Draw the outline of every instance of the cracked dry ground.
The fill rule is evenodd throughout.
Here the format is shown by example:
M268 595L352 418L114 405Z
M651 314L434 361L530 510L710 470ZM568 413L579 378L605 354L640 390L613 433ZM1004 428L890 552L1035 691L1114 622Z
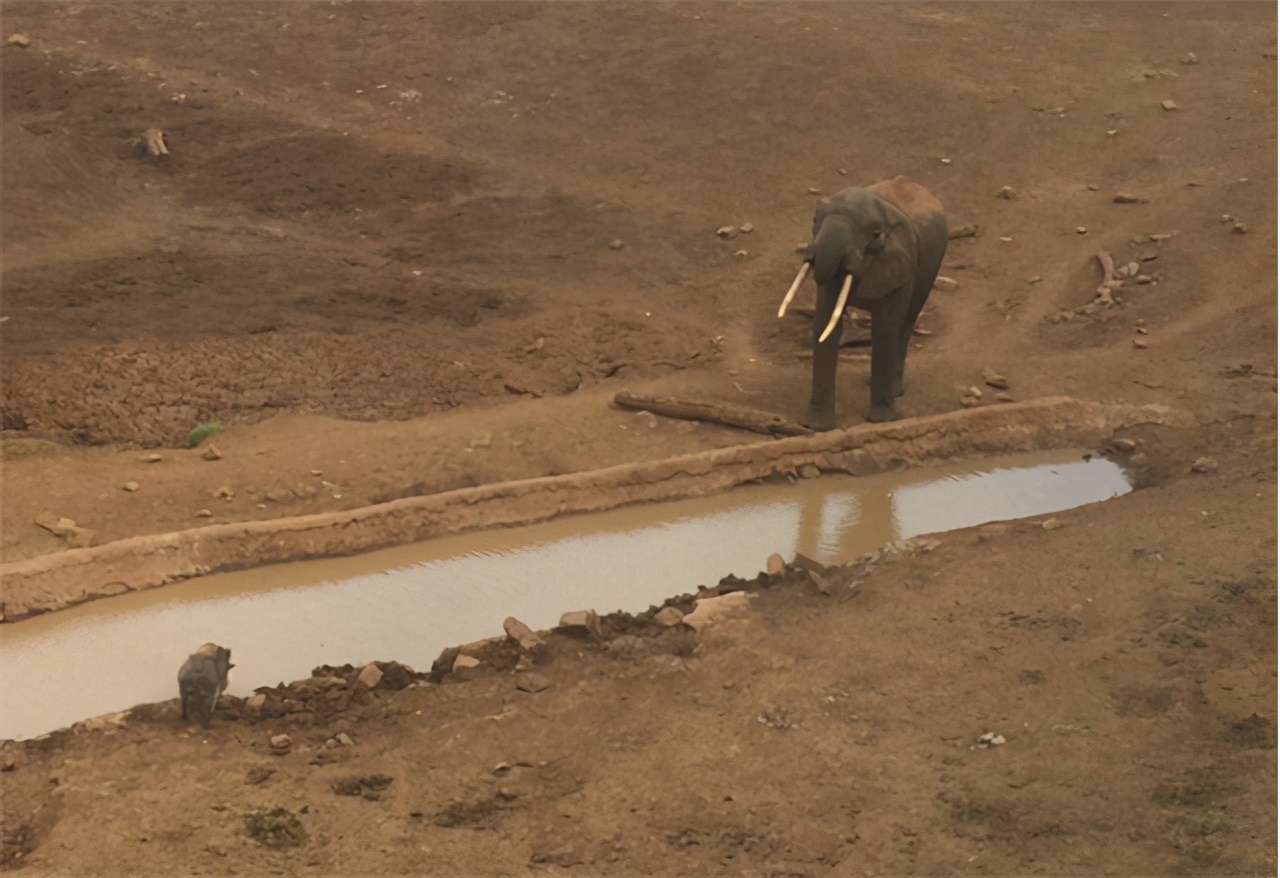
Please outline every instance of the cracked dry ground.
M1008 377L1016 399L1054 395L1169 406L1187 415L1181 425L1137 430L1141 491L1057 516L1065 527L955 532L936 550L876 566L853 599L839 604L790 575L764 581L747 614L690 641L621 618L597 641L554 635L535 663L548 688L521 691L505 657L408 689L379 688L276 717L250 718L229 698L206 735L183 727L171 702L141 711L123 725L3 746L4 867L36 873L801 874L1274 874L1275 859L1276 18L1264 4L311 4L8 4L4 48L3 544L6 562L64 548L32 521L43 512L72 518L103 541L194 526L201 508L223 522L350 508L403 495L572 471L737 444L741 433L626 414L608 404L619 389L730 401L796 417L807 389L806 324L773 318L820 192L903 173L927 185L975 236L954 241L908 366L907 416L949 412L988 367ZM1125 283L1114 307L1073 315L1098 289L1097 250L1140 264L1155 284ZM843 365L839 409L852 426L866 405L865 361ZM181 446L190 429L220 420L216 462ZM146 158L136 140L150 126L166 132L170 156ZM747 223L754 230L723 241L715 229ZM285 732L293 747L276 756L268 739ZM975 748L987 731L1006 737L1002 747Z

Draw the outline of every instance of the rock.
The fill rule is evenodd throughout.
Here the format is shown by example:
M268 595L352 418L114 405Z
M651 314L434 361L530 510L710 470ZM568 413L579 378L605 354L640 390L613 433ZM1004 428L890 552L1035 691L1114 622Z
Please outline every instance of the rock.
M1135 338L1131 340L1134 348L1145 350L1149 348L1149 344L1147 340L1142 338Z
M782 573L785 569L786 565L784 560L780 554L774 553L769 556L766 562L766 572L770 575L776 575Z
M1138 285L1148 285L1154 283L1154 278L1145 274L1138 274L1134 280Z
M1110 441L1110 447L1118 452L1126 454L1131 454L1136 450L1138 446L1136 441L1128 438L1118 438Z
M1247 233L1249 228L1247 224L1243 222L1234 222L1231 231L1236 234L1243 234Z
M1008 389L1009 385L1008 380L1003 376L989 368L984 368L982 374L984 383L989 386L998 389Z
M727 225L721 227L716 230L716 235L727 240L734 238L738 232L737 228L731 225Z
M1075 226L1075 232L1080 235L1085 235L1088 231L1087 227L1083 226Z
M620 239L615 239L608 244L609 248L616 251L625 248L625 242Z
M267 697L265 693L258 693L246 699L244 706L246 710L253 711L261 710L266 703Z
M1028 284L1036 284L1042 282L1042 276L1038 275L1033 275L1025 279Z
M744 258L749 256L749 252L745 249L741 249L732 254L738 258Z
M1113 198L1113 203L1124 204L1131 204L1146 203L1145 199L1139 197L1128 193L1121 192L1116 194Z
M522 691L533 693L543 691L550 687L551 681L543 675L535 673L528 673L517 676L516 683L516 688Z
M750 234L754 229L753 223L747 222L739 226L738 231L743 234Z
M600 629L598 614L592 610L567 612L562 615L558 624L558 628L575 629L584 629L593 634L598 634Z
M969 396L965 396L960 399L959 404L964 408L971 408L979 405L979 400Z
M981 399L983 396L983 391L976 386L971 386L965 391L966 395L975 399Z
M1118 272L1119 273L1126 277L1136 277L1139 272L1141 267L1139 262L1131 261L1120 268Z
M654 615L653 620L657 623L665 627L673 627L683 621L685 614L676 607L668 606L660 610Z
M996 196L1003 199L1010 200L1014 199L1016 196L1015 190L1010 186L1003 186L997 191Z
M941 158L940 161L943 165L951 165L953 162L953 160L949 158Z
M934 280L933 289L951 291L958 289L959 283L950 277L938 275Z
M341 746L354 746L354 741L344 732L339 732L334 738Z
M1009 236L998 236L998 240L1003 243L1009 243L1013 241L1013 238Z
M122 487L123 490L129 492L137 492L140 488L140 484L136 481L127 481Z
M1179 63L1186 65L1192 65L1198 63L1198 55L1194 52L1189 52L1179 59Z
M532 651L543 646L546 641L526 625L513 617L509 617L504 620L503 626L508 638L515 642L522 650Z
M822 595L829 595L832 593L832 587L828 580L822 575L812 570L806 571L811 581Z
M195 517L199 517L204 518L212 517L213 513L208 509L200 509L195 513Z
M821 194L821 189L817 187L808 187L807 192L812 195L817 195Z
M452 665L452 672L456 672L477 667L481 664L480 660L474 657L463 654L458 654L455 658Z
M272 751L278 754L282 754L288 752L292 745L292 740L290 736L286 734L280 734L269 737L269 745Z
M1161 102L1161 107L1166 111L1175 111L1179 109L1178 105L1175 101L1166 99Z
M809 479L818 478L821 474L821 472L817 466L813 464L804 464L799 471L799 476L804 479Z
M262 766L256 766L247 770L245 781L247 784L258 785L265 783L274 773L275 769Z
M23 48L29 47L31 42L30 38L26 34L20 33L16 33L8 37L7 44Z
M214 461L222 459L223 454L214 446L209 444L201 454L201 458L207 461Z
M152 453L139 458L139 461L145 463L157 463L162 461L163 459L161 455L157 453Z
M999 402L1006 403L1014 402L1015 400L1014 396L1007 392L996 393L995 400Z
M1056 518L1050 518L1045 520L1041 523L1041 527L1046 530L1055 530L1066 526L1066 523Z
M228 486L223 486L213 491L212 496L217 499L219 498L230 502L235 496L235 492Z
M1208 457L1200 457L1191 465L1191 471L1198 473L1208 473L1216 471L1219 467L1218 463L1215 459Z
M982 734L977 740L977 745L981 748L988 748L1002 745L1006 743L1005 736L990 732Z
M743 592L734 592L724 595L699 599L696 603L693 611L683 617L682 622L698 633L726 618L741 614L748 608L750 596Z
M46 511L35 518L34 523L57 536L64 538L73 535L76 529L76 525L74 521L68 518L60 518Z
M357 678L357 681L370 689L376 688L383 676L383 672L375 662L371 662L362 668Z

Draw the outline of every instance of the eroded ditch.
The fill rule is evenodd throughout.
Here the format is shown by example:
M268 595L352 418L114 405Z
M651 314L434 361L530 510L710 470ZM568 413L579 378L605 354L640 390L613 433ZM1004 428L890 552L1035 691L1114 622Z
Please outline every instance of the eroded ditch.
M998 520L1039 515L1104 500L1131 490L1123 470L1111 461L1058 450L862 477L830 476L780 484L745 485L710 497L628 507L519 527L460 534L353 557L300 562L206 577L110 598L0 627L0 679L6 707L0 719L0 738L35 736L88 717L175 697L175 670L190 650L209 639L231 647L235 664L229 695L248 696L254 688L306 677L315 666L391 659L424 669L447 647L501 634L503 618L513 615L536 629L554 626L564 610L637 611L731 575L754 577L774 551L791 560L798 551L827 565L850 561L891 541Z

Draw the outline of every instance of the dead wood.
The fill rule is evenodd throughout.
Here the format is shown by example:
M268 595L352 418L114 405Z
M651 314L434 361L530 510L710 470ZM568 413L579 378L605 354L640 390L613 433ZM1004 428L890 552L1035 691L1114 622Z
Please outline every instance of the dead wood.
M810 435L812 431L800 424L775 414L722 402L704 402L665 397L645 396L624 391L615 395L614 402L622 407L647 411L669 418L710 422L769 435L782 436Z

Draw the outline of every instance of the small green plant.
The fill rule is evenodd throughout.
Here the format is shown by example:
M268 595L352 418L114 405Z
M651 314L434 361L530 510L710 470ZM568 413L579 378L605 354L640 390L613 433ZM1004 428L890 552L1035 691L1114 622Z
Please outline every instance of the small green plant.
M193 448L197 446L206 438L220 431L223 427L220 423L215 421L201 424L191 431L188 437L188 447Z

